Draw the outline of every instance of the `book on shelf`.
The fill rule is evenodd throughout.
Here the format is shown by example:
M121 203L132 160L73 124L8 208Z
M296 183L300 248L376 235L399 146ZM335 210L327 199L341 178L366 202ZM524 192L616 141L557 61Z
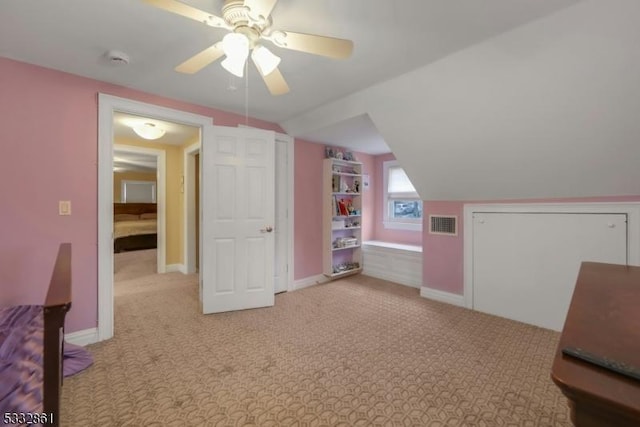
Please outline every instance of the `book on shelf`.
M353 210L353 203L351 199L345 199L343 198L338 201L339 211L340 216L349 216Z
M332 191L335 192L339 192L340 190L341 180L339 175L332 175Z

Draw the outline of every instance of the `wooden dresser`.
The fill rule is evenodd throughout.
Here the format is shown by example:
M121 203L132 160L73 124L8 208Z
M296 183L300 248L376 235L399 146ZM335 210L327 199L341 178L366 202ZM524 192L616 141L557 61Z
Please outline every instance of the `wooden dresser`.
M551 377L570 401L572 421L576 427L613 427L640 426L640 382L586 362L562 354L562 349L567 346L578 347L593 353L640 368L640 267L584 262L581 267L552 368Z

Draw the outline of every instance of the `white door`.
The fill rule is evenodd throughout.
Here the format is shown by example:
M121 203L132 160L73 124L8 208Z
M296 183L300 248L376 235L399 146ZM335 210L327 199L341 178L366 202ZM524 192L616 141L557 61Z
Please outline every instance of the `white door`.
M201 243L202 301L204 314L269 306L274 305L274 208L275 204L274 175L274 132L244 128L212 127L206 128L201 149L201 175L202 239Z
M555 213L473 213L473 309L558 331L563 327L581 262L590 261L620 264L627 264L627 214Z
M288 269L288 197L288 142L283 140L276 140L275 148L276 162L275 176L276 188L275 199L276 203L275 214L275 227L274 231L275 237L274 289L275 293L287 291Z

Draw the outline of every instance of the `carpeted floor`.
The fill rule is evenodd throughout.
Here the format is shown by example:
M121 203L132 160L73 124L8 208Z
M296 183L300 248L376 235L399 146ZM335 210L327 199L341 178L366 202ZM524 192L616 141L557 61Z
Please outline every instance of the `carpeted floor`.
M276 307L204 316L198 313L197 277L173 273L154 276L155 251L118 254L116 258L115 338L90 346L96 363L86 371L64 381L61 419L65 426L493 426L570 426L566 400L550 379L550 367L559 335L554 332L420 298L418 290L361 275L276 296Z

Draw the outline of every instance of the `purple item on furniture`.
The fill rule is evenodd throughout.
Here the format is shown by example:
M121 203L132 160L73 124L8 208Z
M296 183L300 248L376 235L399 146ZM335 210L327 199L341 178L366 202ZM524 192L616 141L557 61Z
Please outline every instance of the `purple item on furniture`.
M43 338L44 323L42 306L28 305L17 306L0 308L0 413L15 412L42 412L43 352L44 347Z
M63 365L63 375L66 377L73 375L89 367L93 362L93 358L89 351L83 347L65 342L64 344Z

